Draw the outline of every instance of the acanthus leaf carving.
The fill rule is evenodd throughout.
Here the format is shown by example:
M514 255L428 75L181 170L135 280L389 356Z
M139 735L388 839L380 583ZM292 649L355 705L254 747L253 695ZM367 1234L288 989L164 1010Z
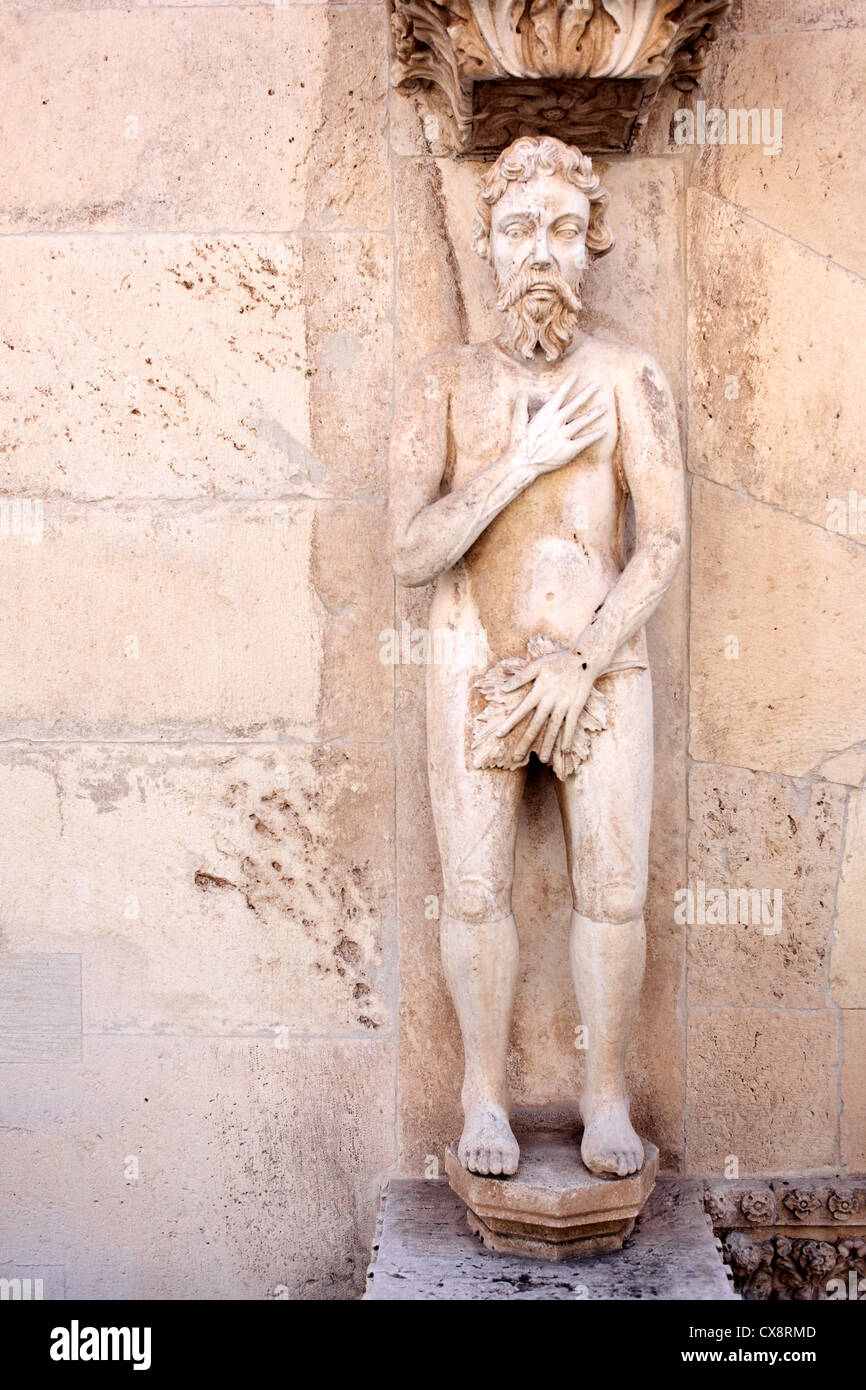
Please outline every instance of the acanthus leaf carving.
M392 0L393 84L408 92L433 84L445 95L455 120L457 145L460 151L497 148L513 137L515 80L524 85L518 95L526 98L526 83L539 84L527 110L521 113L526 132L563 134L551 128L545 114L551 106L588 107L593 117L580 143L587 149L626 148L659 88L668 80L685 90L696 85L704 65L715 22L729 7L730 0ZM598 112L611 110L611 128L596 134ZM476 83L485 87L480 114L476 109ZM511 112L510 117L496 111L500 94ZM572 101L563 100L562 84L572 84ZM553 102L543 88L550 83L558 84ZM615 83L618 95L612 102L607 86ZM621 85L633 88L625 99L619 92Z

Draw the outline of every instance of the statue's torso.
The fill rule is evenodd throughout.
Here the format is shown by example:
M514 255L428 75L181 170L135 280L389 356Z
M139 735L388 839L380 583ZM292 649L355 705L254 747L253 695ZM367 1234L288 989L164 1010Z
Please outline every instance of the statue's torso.
M566 377L578 373L581 386L597 381L599 389L592 403L607 406L606 435L571 463L536 480L489 524L452 573L441 578L439 609L472 608L474 619L486 629L491 658L522 654L529 638L538 632L573 647L620 574L624 564L623 533L627 493L620 464L615 389L619 348L588 337L561 361L539 368L518 362L493 343L462 351L450 382L449 463L444 485L450 490L466 484L508 447L514 400L521 391L528 392L531 415ZM635 654L642 652L642 637L634 647Z

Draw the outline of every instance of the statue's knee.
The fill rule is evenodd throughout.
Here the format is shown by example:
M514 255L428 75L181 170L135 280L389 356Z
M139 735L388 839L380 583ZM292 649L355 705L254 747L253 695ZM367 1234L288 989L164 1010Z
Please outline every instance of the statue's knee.
M445 910L448 914L463 921L479 923L498 920L509 915L511 910L510 894L488 882L475 879L458 882L446 892Z
M632 879L623 879L588 887L584 885L574 885L574 907L576 912L595 921L603 922L624 923L640 917L643 911L646 892L646 882Z

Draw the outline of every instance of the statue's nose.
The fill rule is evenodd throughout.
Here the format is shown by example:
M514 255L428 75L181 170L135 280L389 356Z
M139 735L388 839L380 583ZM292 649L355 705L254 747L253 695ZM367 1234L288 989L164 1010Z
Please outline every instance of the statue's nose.
M540 229L536 236L531 261L532 268L537 269L542 269L550 267L551 263L551 257L546 232Z

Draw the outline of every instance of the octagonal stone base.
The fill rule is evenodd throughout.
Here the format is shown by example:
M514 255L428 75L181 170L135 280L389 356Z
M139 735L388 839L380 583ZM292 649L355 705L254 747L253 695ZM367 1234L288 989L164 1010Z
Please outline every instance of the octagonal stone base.
M626 1178L597 1175L587 1170L580 1156L579 1135L558 1133L518 1134L521 1153L518 1173L511 1177L483 1177L470 1172L458 1161L455 1144L446 1149L445 1166L451 1188L466 1203L469 1228L492 1250L554 1260L573 1259L620 1249L653 1188L658 1170L658 1149L644 1142L645 1158L642 1170Z

